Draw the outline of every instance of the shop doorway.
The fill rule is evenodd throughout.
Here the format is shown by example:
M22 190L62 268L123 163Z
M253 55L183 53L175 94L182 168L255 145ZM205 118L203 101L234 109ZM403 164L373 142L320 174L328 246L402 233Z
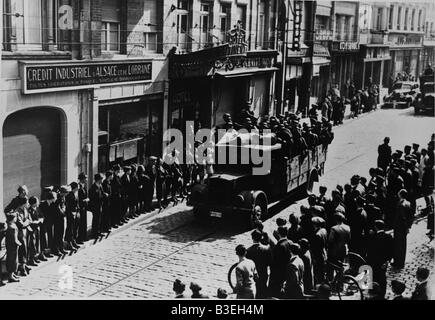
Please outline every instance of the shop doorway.
M27 185L30 195L40 196L43 187L50 186L60 186L62 178L61 173L61 160L62 150L61 148L62 130L61 126L63 115L60 111L54 108L44 107L39 107L16 112L6 117L3 127L3 200L5 204L9 203L12 198L16 196L16 190L19 185Z

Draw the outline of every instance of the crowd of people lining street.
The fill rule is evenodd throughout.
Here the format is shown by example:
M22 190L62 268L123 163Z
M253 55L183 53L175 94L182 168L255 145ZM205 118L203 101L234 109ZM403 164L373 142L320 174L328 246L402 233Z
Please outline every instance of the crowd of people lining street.
M398 270L405 268L407 245L407 235L412 225L417 210L416 201L422 198L425 204L423 212L428 215L428 236L433 240L434 232L433 220L434 210L433 194L434 184L434 155L435 133L425 149L420 149L419 145L408 146L393 153L389 144L389 138L385 138L384 143L378 147L378 167L369 169L369 178L354 175L345 186L338 185L327 197L327 187L319 186L319 196L311 195L308 199L308 206L302 205L300 215L292 213L287 221L282 218L277 218L277 229L270 236L264 229L262 222L258 221L255 230L251 233L253 244L247 248L243 245L236 246L236 251L239 261L236 270L237 283L234 292L240 299L262 299L267 298L290 299L304 299L308 297L314 297L318 299L329 299L331 295L330 280L334 270L331 266L342 266L349 251L358 254L373 269L373 283L370 291L371 299L380 300L385 299L387 288L387 279L386 275L388 264L393 260L392 267ZM416 271L417 285L410 299L426 300L429 296L427 283L430 271L423 265ZM409 299L402 296L407 286L402 281L392 280L391 286L395 299ZM179 280L175 280L174 289L177 298L186 298L184 293L185 285ZM190 288L201 288L195 282ZM197 293L191 298L202 298Z
M309 111L310 117L315 117L318 111L320 111L323 118L332 122L334 126L336 125L343 124L347 105L350 105L351 117L352 118L358 117L361 113L369 112L377 109L378 104L380 103L379 96L379 86L373 82L372 78L369 78L367 85L364 88L364 90L357 90L352 80L347 80L345 87L345 92L341 93L337 85L331 88L323 99L317 104L313 104Z
M17 189L18 194L4 209L7 222L4 230L6 246L6 266L9 282L18 282L20 276L26 276L32 268L39 263L55 256L62 256L78 250L87 239L87 215L92 213L92 238L98 239L140 215L152 212L155 208L153 200L157 201L157 209L161 210L172 203L175 205L189 194L191 186L196 183L202 183L214 173L210 164L181 164L176 161L170 165L163 158L150 157L145 165L115 166L104 174L99 173L95 175L91 186L88 191L88 176L82 172L77 180L68 185L55 188L51 186L44 189L41 198L29 195L28 188L24 185ZM312 128L305 124L301 126L298 117L287 113L281 116L263 118L260 122L248 109L244 109L241 114L242 124L233 124L231 116L227 113L224 117L224 128L245 129L249 131L269 129L276 134L276 139L294 154L303 153L321 143L326 144L333 140L333 135L330 124L318 122L314 119Z

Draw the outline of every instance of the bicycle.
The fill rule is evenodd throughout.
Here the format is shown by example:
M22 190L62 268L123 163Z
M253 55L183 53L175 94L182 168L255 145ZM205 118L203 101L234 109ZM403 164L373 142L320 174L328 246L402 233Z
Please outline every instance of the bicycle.
M333 269L333 280L326 280L326 283L331 287L331 299L337 298L340 300L364 300L367 293L365 288L361 288L360 282L365 276L366 270L361 271L361 267L366 266L367 265L365 259L353 252L349 252L341 265L328 261L327 265ZM234 290L236 281L235 270L238 264L237 262L230 267L227 276L228 282L232 290Z

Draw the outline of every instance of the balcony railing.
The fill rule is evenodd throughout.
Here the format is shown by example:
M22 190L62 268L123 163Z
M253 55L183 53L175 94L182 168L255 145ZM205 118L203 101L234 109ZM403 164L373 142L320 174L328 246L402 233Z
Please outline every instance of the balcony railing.
M223 45L196 51L191 53L183 54L173 54L170 56L169 71L169 77L172 79L192 77L198 77L211 76L214 72L219 70L230 71L241 68L268 68L272 67L274 63L274 59L277 55L277 51L273 50L264 50L248 51L246 44L225 44Z

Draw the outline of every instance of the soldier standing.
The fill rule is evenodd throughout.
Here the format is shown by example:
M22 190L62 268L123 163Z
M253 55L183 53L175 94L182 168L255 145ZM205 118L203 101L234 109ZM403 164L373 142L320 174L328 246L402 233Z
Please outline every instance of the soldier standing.
M80 173L78 178L79 180L79 189L78 193L79 197L80 217L79 238L78 244L80 245L84 243L87 239L87 213L89 201L87 188L88 178L86 174Z

